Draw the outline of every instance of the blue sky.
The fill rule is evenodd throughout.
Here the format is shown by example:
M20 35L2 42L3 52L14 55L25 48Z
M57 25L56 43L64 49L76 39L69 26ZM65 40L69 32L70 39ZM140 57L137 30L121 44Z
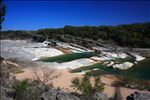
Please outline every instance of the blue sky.
M35 1L13 1L9 0L11 1L5 1L5 3L7 7L7 11L3 25L3 30L35 30L43 28L58 28L66 26L64 25L82 26L87 25L91 26L108 25L113 25L124 24L141 22L145 22L150 21L150 1L41 1L43 0Z

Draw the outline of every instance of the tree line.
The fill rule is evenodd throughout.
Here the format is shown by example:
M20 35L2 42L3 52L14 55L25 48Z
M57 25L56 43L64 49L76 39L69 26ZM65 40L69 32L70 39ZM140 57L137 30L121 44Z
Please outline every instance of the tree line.
M9 38L16 39L24 39L32 37L36 35L40 35L44 37L46 38L44 39L52 39L61 40L61 38L60 37L68 35L75 37L79 37L83 39L90 39L95 40L97 41L101 39L104 40L109 40L114 42L121 46L136 47L146 48L150 48L150 22L145 22L147 23L139 23L129 24L125 24L114 26L76 26L64 26L64 28L49 28L41 29L34 31L26 31L22 30L12 31L13 30L3 31L1 33L1 39Z

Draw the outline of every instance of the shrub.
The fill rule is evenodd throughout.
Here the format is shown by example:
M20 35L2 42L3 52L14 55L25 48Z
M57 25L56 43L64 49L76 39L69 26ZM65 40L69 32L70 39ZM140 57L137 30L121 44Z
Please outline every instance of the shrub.
M96 92L103 92L104 88L104 84L101 82L100 77L96 77L98 78L95 78L95 83L94 88Z
M24 98L25 93L29 87L30 86L30 82L29 84L28 80L22 80L24 81L19 81L15 83L13 87L16 92L16 94L15 99L18 100L23 100Z
M40 100L40 97L43 92L47 92L49 88L48 86L44 85L39 81L35 80L34 81L28 80L24 80L22 81L18 81L13 85L13 89L14 89L16 94L14 99L17 100Z
M93 86L90 81L90 77L86 75L84 77L80 79L78 78L73 79L72 82L73 85L71 86L75 89L81 91L84 95L89 96L93 95L95 92L102 92L104 89L104 84L100 81L100 77L95 78L95 82Z
M24 81L20 81L16 83L13 87L16 91L26 91L27 89L30 85L31 84L27 81L29 80L22 80Z
M86 76L82 78L80 82L80 86L79 84L80 88L79 89L81 90L83 94L88 95L92 94L93 92L92 84L90 82L90 78L87 76Z

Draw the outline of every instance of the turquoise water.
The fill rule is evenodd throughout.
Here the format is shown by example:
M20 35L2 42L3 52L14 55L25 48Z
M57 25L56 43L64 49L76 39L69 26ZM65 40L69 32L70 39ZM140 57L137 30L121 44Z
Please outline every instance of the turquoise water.
M89 58L93 56L99 55L99 53L93 52L86 52L82 53L74 53L63 55L53 57L49 57L41 59L39 60L46 62L58 62L59 63L66 62L78 59L85 58Z
M100 63L95 64L90 66L85 67L74 70L71 72L79 72L83 70L90 70L92 71L88 73L89 74L92 76L98 76L104 74L112 74L117 76L121 76L126 78L130 78L128 77L138 79L150 80L150 59L146 59L142 61L137 64L136 64L132 67L126 70L113 69L112 67L108 67L103 65ZM95 69L93 68L98 68L99 70L94 71L91 69Z
M112 67L108 67L99 63L93 65L80 68L74 70L71 72L79 72L83 70L91 70L89 74L92 76L98 76L104 74L112 74L118 76L134 78L139 79L150 80L150 58L148 58L144 60L139 62L130 68L126 70L113 69ZM89 58L93 56L99 55L99 53L93 52L85 52L83 53L75 53L63 55L58 56L54 57L49 57L41 59L39 60L46 62L57 62L59 63L66 62L78 59L85 58ZM118 63L122 63L127 61L130 62L134 62L135 60L134 58L130 57L123 59L118 59L112 60ZM94 71L91 69L95 69L93 68L98 68L99 70Z

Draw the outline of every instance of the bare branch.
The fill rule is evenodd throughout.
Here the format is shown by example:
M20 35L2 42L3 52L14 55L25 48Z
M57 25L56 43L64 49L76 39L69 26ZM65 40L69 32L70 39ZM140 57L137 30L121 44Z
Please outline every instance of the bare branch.
M56 70L57 69L45 67L33 67L33 72L36 80L40 81L41 83L46 84L55 78L56 78L61 75L59 74L61 73L57 73Z

